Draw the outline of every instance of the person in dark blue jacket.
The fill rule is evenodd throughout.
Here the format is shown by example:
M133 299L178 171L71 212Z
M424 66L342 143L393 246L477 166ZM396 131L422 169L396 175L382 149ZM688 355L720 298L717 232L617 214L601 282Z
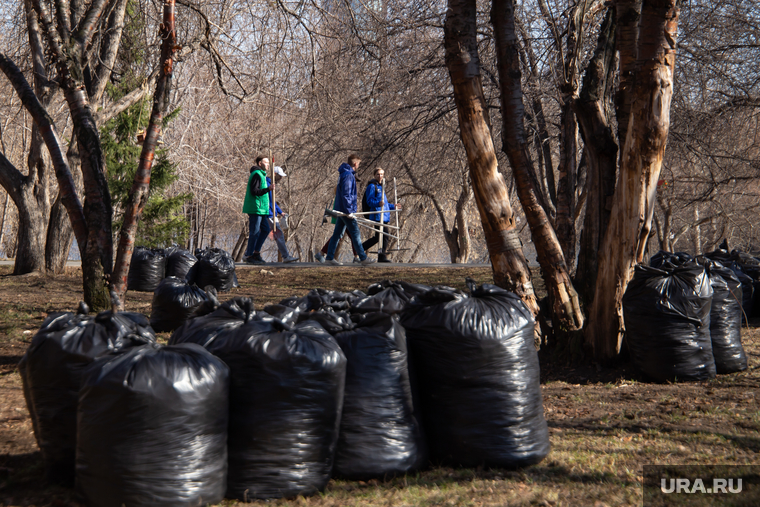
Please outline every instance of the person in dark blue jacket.
M357 211L357 193L355 173L361 161L358 155L352 154L348 159L348 163L343 163L339 168L339 180L336 190L335 204L334 209L343 213L351 215ZM329 243L326 259L326 263L334 265L343 265L334 258L337 246L344 232L348 232L353 246L360 260L361 264L366 265L375 261L367 256L362 246L358 224L353 216L337 218L334 231Z
M378 211L378 213L368 215L368 219L386 224L390 223L390 215L389 210L396 210L396 205L388 202L384 189L385 178L384 177L385 171L381 167L377 167L374 172L374 177L368 184L364 194L364 200L370 211ZM377 232L362 244L365 251L378 243L381 235L379 226L375 226ZM383 236L382 246L378 253L378 262L390 262L386 255L387 236Z

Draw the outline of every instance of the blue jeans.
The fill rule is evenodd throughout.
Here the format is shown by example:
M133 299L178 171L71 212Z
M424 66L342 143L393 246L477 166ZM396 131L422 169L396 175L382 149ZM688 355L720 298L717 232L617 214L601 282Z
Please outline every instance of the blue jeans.
M326 259L331 261L334 257L336 248L344 232L348 232L350 238L355 251L359 257L363 262L367 256L362 246L358 224L355 219L346 217L338 217L336 221L334 232L329 243Z
M268 223L267 216L249 214L249 235L247 247L244 256L246 257L250 256L255 252L259 252L268 235L271 230Z

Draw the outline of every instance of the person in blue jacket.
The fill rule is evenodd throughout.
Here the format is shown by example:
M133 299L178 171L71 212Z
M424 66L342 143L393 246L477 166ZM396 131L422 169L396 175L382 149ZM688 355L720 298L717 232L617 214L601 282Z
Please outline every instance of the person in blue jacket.
M273 227L274 223L274 217L272 205L274 205L276 216L281 218L288 215L283 213L278 203L274 201L271 191L269 195L270 206L269 211L269 223L272 234L284 263L296 262L300 258L290 255L288 251L282 227L287 221L280 219L276 228ZM275 178L275 183L279 184L282 179L287 176L282 167L278 166L274 166L273 171ZM267 177L267 185L271 187L271 178Z
M381 167L377 167L374 172L374 177L368 184L364 194L364 203L369 211L376 211L379 213L371 214L367 217L370 220L387 224L390 222L390 210L398 209L396 205L388 202L384 189L385 180L384 176L385 172ZM380 236L380 226L375 226L377 232L362 244L365 251L379 242ZM384 236L382 246L379 250L378 255L378 262L390 262L386 255L386 248L388 236Z
M348 159L347 163L343 163L339 168L339 181L336 189L335 210L352 216L337 218L334 231L329 243L326 259L326 263L333 265L343 265L334 258L337 246L344 232L348 232L350 238L355 251L359 258L361 264L366 265L375 261L367 256L362 246L358 224L352 214L357 211L357 193L355 173L361 161L358 155L352 154Z

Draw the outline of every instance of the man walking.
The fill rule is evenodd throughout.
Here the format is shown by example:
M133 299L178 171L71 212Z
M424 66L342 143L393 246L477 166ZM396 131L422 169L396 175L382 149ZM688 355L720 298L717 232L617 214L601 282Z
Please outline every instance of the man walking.
M368 184L364 194L364 200L369 211L374 211L379 213L369 215L369 220L380 222L387 225L390 221L390 210L396 209L397 205L392 203L388 203L384 188L385 179L384 176L385 172L381 167L377 167L374 172L374 177ZM381 233L381 226L375 226L377 232L362 244L365 251L379 242ZM388 240L384 237L378 252L378 262L391 262L387 259L385 246Z
M348 159L348 163L343 163L339 168L339 181L336 189L335 210L351 216L337 218L334 231L329 243L326 259L326 264L337 265L343 265L334 258L337 246L344 232L348 232L350 238L355 251L358 256L362 265L370 264L375 261L367 256L362 246L358 225L352 214L357 211L357 193L355 173L361 161L358 155L352 154Z
M243 259L248 264L265 264L260 254L260 250L270 231L268 220L270 206L269 201L269 191L275 187L275 183L267 184L266 172L269 168L269 158L260 155L256 159L256 165L251 168L243 206L243 212L249 215L249 235L247 247Z

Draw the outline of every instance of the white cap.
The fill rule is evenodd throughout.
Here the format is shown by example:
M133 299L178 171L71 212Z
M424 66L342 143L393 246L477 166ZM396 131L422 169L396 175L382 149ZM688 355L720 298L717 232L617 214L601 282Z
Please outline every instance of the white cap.
M285 177L287 176L283 169L279 166L274 166L273 171L275 174L280 176L281 177Z

